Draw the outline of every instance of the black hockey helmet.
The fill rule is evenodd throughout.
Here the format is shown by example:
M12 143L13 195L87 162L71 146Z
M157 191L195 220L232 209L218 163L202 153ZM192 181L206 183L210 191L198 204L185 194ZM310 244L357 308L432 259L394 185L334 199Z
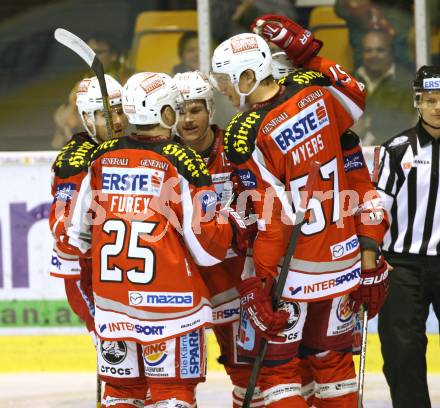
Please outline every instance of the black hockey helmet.
M413 83L413 88L415 92L429 91L436 90L440 90L440 66L432 66L424 65L417 71L415 79Z

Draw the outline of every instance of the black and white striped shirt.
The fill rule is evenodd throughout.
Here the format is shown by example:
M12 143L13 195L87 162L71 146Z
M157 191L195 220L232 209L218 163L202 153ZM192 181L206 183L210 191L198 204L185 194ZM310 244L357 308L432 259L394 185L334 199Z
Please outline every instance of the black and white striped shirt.
M386 142L381 149L381 158L377 188L384 200L387 211L390 218L390 228L384 238L383 250L390 252L434 256L440 255L440 201L437 200L439 193L439 140L434 139L422 126L420 121L416 126L403 132Z

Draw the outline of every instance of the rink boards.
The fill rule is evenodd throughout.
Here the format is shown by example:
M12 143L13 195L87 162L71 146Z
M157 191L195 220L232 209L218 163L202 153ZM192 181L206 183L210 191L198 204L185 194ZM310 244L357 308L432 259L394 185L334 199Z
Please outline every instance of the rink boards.
M71 311L66 302L62 280L48 277L52 240L47 221L51 200L50 191L50 166L57 152L9 152L0 154L0 189L2 197L0 201L0 344L4 357L0 366L0 372L41 371L85 371L94 370L94 350L87 335L79 335L81 324L78 319ZM369 347L367 367L369 371L380 371L381 367L379 344L376 333L377 325L373 320L370 325ZM429 370L440 372L440 353L438 353L438 335L429 335ZM214 338L211 332L208 337L209 351L209 365L212 370L222 370L216 360L218 355ZM431 312L427 327L427 332L438 333L438 325ZM371 165L372 157L372 148L365 148L366 161Z

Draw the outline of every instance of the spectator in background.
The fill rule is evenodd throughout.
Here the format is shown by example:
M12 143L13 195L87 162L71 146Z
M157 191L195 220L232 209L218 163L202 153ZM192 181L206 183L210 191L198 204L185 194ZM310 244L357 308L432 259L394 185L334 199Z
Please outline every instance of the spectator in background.
M368 31L380 29L387 32L393 39L397 65L403 65L410 69L414 69L414 62L410 56L411 55L408 40L408 35L410 30L413 25L413 0L335 0L335 11L338 16L346 20L349 31L350 43L353 50L354 65L357 69L362 63L362 39Z
M125 56L117 46L110 41L109 37L105 37L99 33L95 33L88 38L86 42L96 54L103 64L104 72L110 75L123 84L131 74L131 70L127 65ZM57 108L54 114L55 131L52 138L51 146L55 149L60 149L71 137L75 133L83 130L82 123L77 111L76 102L76 89L79 83L78 81L69 94L68 100ZM82 78L95 75L90 70L82 75Z
M374 30L366 33L362 40L362 64L355 73L356 78L364 83L367 91L366 108L365 113L353 128L361 137L364 145L381 144L398 131L412 126L415 121L411 83L413 76L410 71L395 63L394 58L392 39L388 32L381 30Z
M179 64L173 67L173 74L197 70L199 69L199 60L198 39L198 35L196 31L185 31L182 35L178 43L178 55L181 61Z

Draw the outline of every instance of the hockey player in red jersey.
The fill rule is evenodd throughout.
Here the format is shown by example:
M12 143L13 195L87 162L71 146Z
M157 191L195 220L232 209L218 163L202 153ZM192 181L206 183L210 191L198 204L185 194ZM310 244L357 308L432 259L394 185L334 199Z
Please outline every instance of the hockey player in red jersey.
M67 298L72 309L85 323L94 340L98 355L98 374L105 383L103 408L106 402L111 405L112 401L119 398L114 392L115 387L130 387L133 405L144 408L146 383L141 362L142 354L139 346L135 342L101 341L96 338L94 320L94 303L91 285L91 258L74 255L62 251L65 222L69 219L72 204L87 170L88 163L95 148L108 138L104 108L97 77L82 79L77 92L77 107L86 131L72 136L71 140L62 148L53 165L52 190L53 200L49 222L56 241L52 255L51 276L64 278ZM127 119L122 110L122 86L110 76L105 76L113 122L113 130L116 137L123 136L127 124Z
M227 95L235 106L248 111L234 116L225 132L225 151L230 161L253 174L261 200L253 202L258 216L258 233L253 250L256 276L244 280L240 287L242 309L239 351L242 356L250 358L255 356L260 336L269 339L269 347L259 380L267 407L307 407L306 401L300 394L301 383L299 353L308 360L316 385L316 407L356 407L356 377L351 352L353 324L350 295L368 307L372 317L383 303L386 286L386 269L382 262L376 265L375 251L388 225L374 198L361 196L362 202L345 199L350 188L349 178L344 170L344 158L341 136L362 114L365 96L363 86L337 64L315 56L322 45L311 33L282 16L264 16L256 26L265 37L283 48L296 67L303 67L277 84L271 76L271 59L268 44L256 34L240 34L225 41L215 49L212 63L213 77L219 89ZM286 247L300 193L306 183L309 160L318 160L321 164L320 173L314 189L315 193L309 203L309 215L301 230L284 289L282 309L288 310L288 317L280 311L272 311L269 293ZM354 156L348 155L345 164L355 169L363 167ZM363 224L368 223L377 225L362 232ZM346 148L355 149L350 143Z
M174 78L183 100L180 119L177 125L177 132L183 143L197 151L202 157L211 174L217 195L218 207L222 206L229 198L231 191L231 183L230 179L233 168L231 164L224 153L223 144L224 131L212 122L214 111L213 89L207 77L199 71L177 73ZM237 287L240 281L244 266L245 257L237 254L230 248L224 261L218 264L207 267L199 267L210 294L213 306L214 332L220 347L221 356L219 360L224 366L234 387L232 394L233 398L233 407L240 408L252 367L248 364L238 362L236 356L236 337L238 333L238 325L240 305ZM264 407L264 401L257 388L252 403L253 408ZM246 178L246 172L241 171L237 174L244 179L245 186L251 187L254 180Z
M157 73L137 73L129 79L123 89L123 108L130 123L136 126L136 133L129 136L104 142L94 152L88 172L82 183L77 202L74 208L71 225L67 229L66 247L75 248L82 253L91 253L93 268L93 288L95 304L95 325L98 337L110 341L134 340L142 346L144 368L153 402L157 407L182 408L194 406L196 385L204 379L206 370L204 327L212 322L212 310L207 289L196 264L212 265L223 260L231 243L238 246L247 233L241 219L229 208L216 212L216 193L209 173L201 157L194 150L171 141L171 132L178 119L176 84L168 75ZM119 390L120 399L131 393L128 386ZM114 402L112 406L123 408L137 405Z

